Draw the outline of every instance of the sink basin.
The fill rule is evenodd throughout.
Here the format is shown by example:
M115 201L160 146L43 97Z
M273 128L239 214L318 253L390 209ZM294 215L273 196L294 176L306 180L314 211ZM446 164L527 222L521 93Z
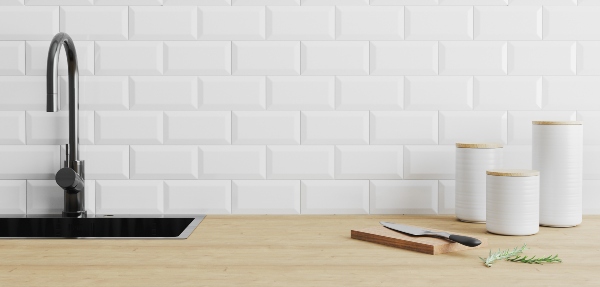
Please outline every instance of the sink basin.
M0 218L0 239L6 239L10 238L17 239L183 239L187 238L203 219L205 215L194 215L190 216L180 215L175 216L159 215L97 215L84 218L65 218L58 215L32 215Z

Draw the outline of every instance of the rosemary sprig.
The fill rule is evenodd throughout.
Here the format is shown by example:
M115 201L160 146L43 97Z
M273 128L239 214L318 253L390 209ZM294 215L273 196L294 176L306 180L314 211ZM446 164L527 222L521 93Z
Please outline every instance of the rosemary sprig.
M521 247L516 247L512 250L509 249L505 250L497 250L499 251L494 253L490 250L489 256L485 259L481 257L479 257L484 263L486 267L491 267L494 262L498 260L507 260L507 261L524 263L533 264L556 263L563 262L557 255L551 255L546 257L540 258L536 258L536 256L531 257L525 256L520 255L523 251L527 249L525 244Z
M559 255L552 255L542 258L535 258L535 254L533 257L529 258L526 256L517 256L513 258L509 258L506 260L513 262L518 262L532 264L554 263L559 263L563 261L557 256Z
M526 248L526 244L525 244L521 247L516 247L511 251L510 249L504 250L498 250L498 252L497 252L492 253L491 249L489 255L486 259L479 257L484 263L486 267L491 267L494 262L498 260L506 259L517 256L518 255L522 253Z

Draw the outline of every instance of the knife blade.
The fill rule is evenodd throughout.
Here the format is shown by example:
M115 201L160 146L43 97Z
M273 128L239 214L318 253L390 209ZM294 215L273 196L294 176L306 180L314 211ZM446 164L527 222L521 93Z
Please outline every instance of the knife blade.
M380 224L389 229L403 233L415 236L422 236L439 237L444 238L469 247L475 247L481 244L481 241L475 238L466 236L451 234L447 232L441 232L433 231L413 226L405 225L382 221Z

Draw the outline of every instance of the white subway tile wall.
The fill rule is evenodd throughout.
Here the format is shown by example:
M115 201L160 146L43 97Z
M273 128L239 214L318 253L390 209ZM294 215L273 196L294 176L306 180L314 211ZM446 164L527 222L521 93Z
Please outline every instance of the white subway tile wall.
M52 181L64 158L67 136L68 84L65 55L59 55L60 113L46 113L46 61L49 41L58 32L67 32L74 40L78 55L81 157L86 163L86 205L89 213L110 214L370 214L454 214L455 143L461 141L491 141L505 144L504 159L506 168L531 168L531 120L584 120L584 213L600 214L600 38L599 0L132 0L15 0L0 3L0 214L61 213L63 191Z

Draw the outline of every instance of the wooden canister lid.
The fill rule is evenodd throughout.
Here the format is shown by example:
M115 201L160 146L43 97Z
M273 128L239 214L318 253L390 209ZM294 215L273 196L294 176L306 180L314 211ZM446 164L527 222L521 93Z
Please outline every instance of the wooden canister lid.
M583 121L532 121L533 125L582 125L583 123Z
M511 169L497 169L493 170L490 170L486 171L487 176L488 175L498 176L519 177L539 176L539 171L535 170L512 169Z
M484 149L499 148L503 148L503 145L498 143L456 143L456 147L459 148L477 148Z

